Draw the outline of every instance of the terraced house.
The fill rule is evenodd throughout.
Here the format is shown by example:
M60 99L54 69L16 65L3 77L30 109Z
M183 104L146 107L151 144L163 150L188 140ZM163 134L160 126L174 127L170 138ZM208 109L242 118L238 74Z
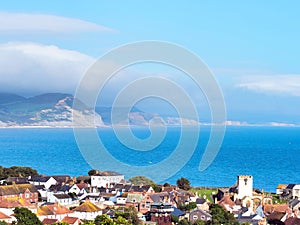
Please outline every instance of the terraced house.
M30 184L11 184L13 185L0 186L0 201L5 200L21 200L28 203L38 203L38 193L34 185Z

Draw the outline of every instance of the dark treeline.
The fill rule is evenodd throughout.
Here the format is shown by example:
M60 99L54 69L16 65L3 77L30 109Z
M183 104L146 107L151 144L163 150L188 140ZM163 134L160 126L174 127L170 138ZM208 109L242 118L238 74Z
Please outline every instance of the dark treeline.
M14 166L8 168L0 166L0 179L7 179L9 177L23 177L34 176L38 175L38 174L37 170L30 168L30 167Z

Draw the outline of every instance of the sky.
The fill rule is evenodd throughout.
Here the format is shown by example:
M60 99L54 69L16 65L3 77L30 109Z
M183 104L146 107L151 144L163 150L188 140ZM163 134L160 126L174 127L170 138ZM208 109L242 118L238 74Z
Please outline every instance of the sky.
M74 93L81 79L89 68L98 58L116 47L137 41L154 40L169 42L183 47L199 56L211 70L220 86L226 103L227 119L236 123L270 123L281 126L300 125L300 46L299 11L300 3L296 1L242 1L188 1L110 1L57 1L12 0L1 2L0 9L0 91L29 96L50 92ZM129 76L131 80L148 74L170 78L181 84L197 103L202 115L209 115L209 110L202 93L198 93L194 87L190 88L189 82L182 73L166 66L148 64L133 66L121 72L104 91L103 106L111 103L113 96L122 86ZM139 106L145 110L154 111L161 110L167 113L170 108L168 104L153 100L154 104L149 104L149 99Z

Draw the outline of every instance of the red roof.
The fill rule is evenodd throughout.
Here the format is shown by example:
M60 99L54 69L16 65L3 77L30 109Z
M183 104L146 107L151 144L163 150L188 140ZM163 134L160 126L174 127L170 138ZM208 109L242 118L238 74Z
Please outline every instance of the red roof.
M46 218L41 222L44 224L53 224L59 221L56 219L50 219Z
M63 218L61 222L65 222L71 225L72 224L74 224L80 219L76 217L69 217L67 216Z
M54 204L41 206L38 210L37 213L38 216L47 215L52 215L63 214L67 214L72 213L72 211L68 209L68 208L57 203Z
M224 196L219 202L220 205L225 204L226 205L230 205L228 206L232 207L236 205L231 199L230 196Z
M286 212L290 213L291 211L291 209L290 209L288 204L266 204L263 206L264 212L265 214L269 214L275 212Z
M291 217L285 220L285 225L300 225L300 219L298 218L297 218L293 217L295 218Z
M0 208L8 208L25 207L27 208L34 207L34 205L28 202L22 200L10 199L4 199L0 201Z
M84 188L88 187L88 184L84 183L80 183L76 184L79 189L82 190Z
M0 211L0 220L7 219L11 218L9 216L5 214Z

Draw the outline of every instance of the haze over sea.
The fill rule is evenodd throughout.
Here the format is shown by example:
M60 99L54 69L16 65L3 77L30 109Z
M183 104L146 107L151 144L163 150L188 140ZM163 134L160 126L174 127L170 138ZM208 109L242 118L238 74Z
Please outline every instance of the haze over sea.
M164 181L175 184L178 178L183 177L188 178L193 186L212 186L221 187L233 185L236 181L236 176L240 174L250 175L254 175L254 186L265 191L275 191L276 187L279 183L300 183L300 127L227 127L225 138L221 149L215 160L208 169L202 172L198 170L199 163L209 137L209 128L205 127L201 129L198 146L193 156L187 164L175 175ZM76 144L72 129L16 129L12 128L10 129L0 129L0 165L7 167L15 165L20 166L29 166L38 170L39 173L48 175L61 174L68 174L72 176L85 175L91 168L83 158ZM147 165L156 163L164 159L172 152L176 145L180 134L180 128L169 128L165 139L160 146L153 150L146 152L139 152L128 149L119 142L115 136L112 129L105 128L98 130L102 141L111 154L123 162L135 165ZM145 128L139 128L134 131L136 136L144 138L149 135L149 131ZM125 179L130 178L126 175L126 171L116 171L125 174ZM97 168L101 170L106 170L106 168Z

